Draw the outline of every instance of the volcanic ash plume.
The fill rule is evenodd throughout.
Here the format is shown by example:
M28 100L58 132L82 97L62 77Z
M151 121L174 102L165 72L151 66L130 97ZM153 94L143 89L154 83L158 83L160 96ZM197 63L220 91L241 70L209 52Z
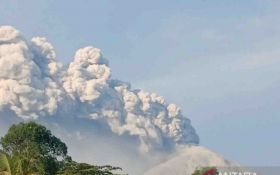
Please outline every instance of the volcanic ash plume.
M189 120L183 116L180 110L176 105L167 103L164 98L154 93L149 93L142 90L135 90L131 88L130 84L122 81L111 78L111 72L108 61L102 55L100 50L91 46L79 49L76 53L73 60L67 67L57 62L55 52L53 46L47 42L46 38L35 37L29 42L24 39L17 30L9 26L1 26L0 32L0 114L11 113L16 116L23 119L58 118L66 119L70 118L93 121L101 127L109 128L113 134L121 136L126 135L136 137L140 143L139 147L142 152L147 152L151 150L163 150L171 145L176 146L177 145L198 144L199 139Z

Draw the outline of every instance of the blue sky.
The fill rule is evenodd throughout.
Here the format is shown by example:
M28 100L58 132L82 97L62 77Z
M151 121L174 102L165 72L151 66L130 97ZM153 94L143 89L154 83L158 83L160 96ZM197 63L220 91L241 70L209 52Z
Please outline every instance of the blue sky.
M246 165L280 165L280 148L280 114L279 110L280 98L280 23L280 2L275 1L251 0L244 1L236 0L220 1L216 0L170 1L110 1L106 0L94 1L86 0L82 1L28 0L0 0L0 24L12 25L19 29L28 40L33 36L45 36L55 47L59 60L66 63L72 60L74 52L81 47L92 45L101 49L105 57L109 59L113 77L131 82L133 87L155 92L163 96L170 102L178 104L182 109L184 114L191 119L201 139L201 144L210 148L230 159Z

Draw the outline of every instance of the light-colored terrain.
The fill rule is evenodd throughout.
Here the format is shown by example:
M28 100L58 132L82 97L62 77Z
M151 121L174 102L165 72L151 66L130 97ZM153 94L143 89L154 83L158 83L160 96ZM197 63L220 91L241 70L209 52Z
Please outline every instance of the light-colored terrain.
M147 171L144 175L191 175L197 167L204 166L219 166L223 167L228 166L234 166L235 164L225 159L221 156L214 152L208 149L201 146L189 146L180 151L179 153L170 159L162 163Z

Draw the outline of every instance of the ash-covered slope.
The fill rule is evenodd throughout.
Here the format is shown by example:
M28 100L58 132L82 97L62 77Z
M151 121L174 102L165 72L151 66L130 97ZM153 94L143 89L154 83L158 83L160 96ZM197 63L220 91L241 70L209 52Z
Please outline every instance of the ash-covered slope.
M224 159L224 158L208 149L201 146L187 146L187 147L179 151L175 156L168 160L158 165L147 171L144 175L190 175L194 172L196 168L206 166L215 166L224 167L233 166L237 165L235 164Z

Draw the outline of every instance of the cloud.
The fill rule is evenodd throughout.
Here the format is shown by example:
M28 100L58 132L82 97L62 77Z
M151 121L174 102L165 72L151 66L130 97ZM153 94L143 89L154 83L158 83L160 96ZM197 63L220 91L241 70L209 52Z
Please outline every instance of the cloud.
M132 89L129 83L111 78L111 72L108 60L103 57L100 50L91 46L79 49L76 53L73 60L68 66L60 64L56 59L56 55L53 46L48 42L46 38L36 37L29 42L24 39L17 30L9 26L1 26L0 31L0 110L1 114L5 111L25 120L32 119L38 119L42 120L53 119L65 119L86 120L97 123L93 127L109 128L112 133L121 137L126 135L136 137L139 142L139 147L141 152L148 152L154 150L163 150L173 148L177 145L194 144L198 144L199 138L191 124L190 120L183 116L179 107L174 104L168 104L164 98L154 93L145 92L144 90Z

